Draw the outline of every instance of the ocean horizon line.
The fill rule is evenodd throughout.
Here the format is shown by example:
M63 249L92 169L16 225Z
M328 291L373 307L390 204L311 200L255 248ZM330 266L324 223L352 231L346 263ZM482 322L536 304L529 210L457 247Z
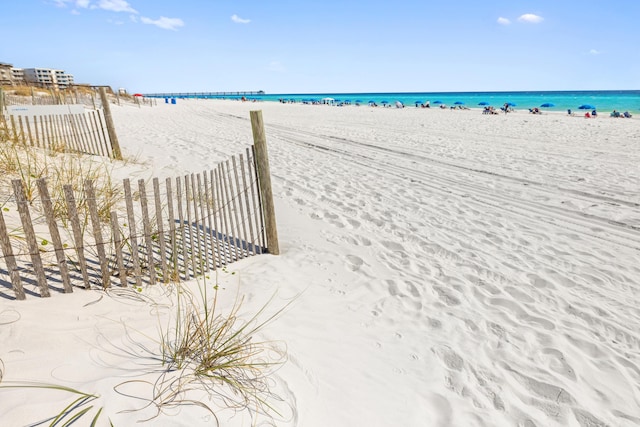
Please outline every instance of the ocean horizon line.
M508 102L517 109L530 108L544 108L548 111L563 111L583 109L606 111L628 111L636 114L640 114L640 90L564 90L562 91L502 91L460 92L330 92L296 93L267 93L263 91L245 92L185 92L148 94L149 97L166 98L170 97L204 99L246 99L259 101L292 102L309 102L318 101L324 98L334 98L337 103L356 104L379 103L392 103L399 102L406 106L433 103L444 105L456 105L473 107L486 105L501 106Z

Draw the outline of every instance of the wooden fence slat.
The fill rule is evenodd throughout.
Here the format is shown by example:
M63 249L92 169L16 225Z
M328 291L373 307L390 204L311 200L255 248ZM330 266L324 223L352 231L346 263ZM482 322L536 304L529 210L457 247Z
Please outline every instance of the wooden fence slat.
M13 115L11 115L10 118L11 123L11 127L13 131L13 137L14 141L18 141L17 127L16 126L15 119Z
M226 263L223 252L224 246L224 242L221 247L221 222L219 214L219 203L216 197L216 179L215 174L213 169L209 171L211 183L210 197L212 207L213 223L216 248L217 257L220 268Z
M213 233L217 233L217 230L214 229L213 222L211 206L211 200L212 202L208 181L209 181L207 171L204 171L203 174L204 188L205 200L207 215L207 222L208 232L211 250L211 266L213 270L217 270L217 263L216 258L217 258L215 242L217 241L217 236Z
M235 179L236 187L236 195L234 199L236 199L239 207L240 215L240 224L242 228L242 234L241 249L244 257L249 256L248 242L248 238L246 224L246 218L244 214L244 209L242 203L242 197L243 189L240 185L236 160L235 156L232 157L232 162Z
M190 175L190 184L192 192L193 214L193 224L191 228L192 231L195 230L195 240L197 251L197 264L200 274L204 274L204 261L202 248L201 241L200 224L200 220L198 210L198 190L195 184L195 174L191 173Z
M84 188L86 200L89 209L90 219L92 223L93 234L98 255L101 272L103 289L110 287L110 274L105 251L105 244L102 233L100 219L98 215L95 193L92 180L84 180Z
M22 116L18 116L19 121L20 133L20 139L22 140L22 144L25 145L26 145L26 141L24 129L23 125Z
M240 255L238 250L236 226L237 226L237 216L235 216L236 221L234 223L234 218L235 210L233 206L233 201L230 195L231 186L231 182L230 178L228 174L228 161L220 164L220 169L221 169L223 189L225 196L226 203L225 201L226 210L228 214L230 228L229 226L229 232L233 235L232 245L235 256L235 261L240 260ZM225 171L225 165L227 166Z
M84 242L76 205L75 197L73 193L73 189L71 185L64 185L63 188L67 205L68 218L71 223L73 233L76 252L81 273L86 290L90 288L90 282L87 270L87 265L84 250Z
M231 247L229 238L227 217L226 213L227 207L224 200L221 183L220 169L219 165L215 170L216 192L216 199L218 202L218 211L220 215L220 220L223 243L223 265L226 265L232 261L230 247ZM226 239L226 245L224 243Z
M156 275L154 258L153 241L151 235L152 234L150 220L149 222L148 202L146 192L145 182L144 179L139 179L138 183L140 200L140 204L142 212L144 238L146 247L147 257L150 285L155 285Z
M72 114L71 113L70 117L73 124L73 128L76 135L77 135L80 147L80 152L85 153L90 153L90 151L85 139L85 137L81 131L77 116Z
M236 250L239 254L240 259L244 258L244 251L242 245L242 240L240 220L242 219L238 215L237 201L238 201L239 190L234 188L232 173L229 160L226 160L226 165L228 184L229 191L231 196L231 200L234 216L236 228L235 236Z
M161 269L163 282L168 283L167 277L168 271L166 255L166 247L163 221L162 216L162 206L160 197L159 178L153 178L153 186L155 206L155 214L158 233L158 239L160 254Z
M55 218L53 207L46 181L44 178L40 178L36 182L48 226L58 265L63 285L64 291L70 294L73 290L70 281L68 268L63 246Z
M247 214L247 218L246 222L248 223L249 231L249 239L248 249L252 254L256 254L254 237L252 217L252 213L250 208L249 195L249 191L247 185L246 173L243 155L244 154L240 153L239 158L242 179L244 200Z
M169 237L171 244L171 251L170 258L173 262L171 276L173 278L178 276L179 269L178 268L178 256L179 258L177 242L177 236L175 224L176 220L173 207L173 195L171 182L171 178L166 178L165 182L165 186L167 197L168 220L169 226Z
M34 145L33 140L31 129L30 122L29 118L25 118L26 125L29 139L29 145L32 146Z
M51 148L54 139L53 136L53 131L51 121L51 116L49 115L44 117L46 117L45 123L47 131L47 138L45 143L42 148Z
M210 263L208 237L209 233L207 233L206 219L204 207L206 200L203 200L203 194L201 173L196 174L197 183L198 201L200 208L200 225L199 229L203 244L201 249L204 254L205 267L205 271L210 271Z
M74 131L72 124L71 119L69 114L65 114L63 117L64 128L69 136L67 140L66 146L66 150L77 152L82 152L79 148L79 144L77 132Z
M14 292L17 300L22 300L26 299L18 267L15 259L10 241L10 237L7 228L1 209L0 212L0 247L2 250L7 267Z
M260 178L258 170L258 160L256 154L256 146L252 144L253 164L253 170L255 178L256 184L256 201L257 205L256 208L258 212L258 218L260 221L260 228L261 250L263 252L268 251L267 244L268 244L265 221L264 216L264 207L262 201L263 196L260 187Z
M264 229L262 217L262 213L259 202L259 191L256 190L257 174L255 167L255 160L253 152L253 145L251 148L247 148L247 163L251 179L254 184L251 185L252 204L256 226L257 239L258 243L257 253L262 254L264 246Z
M87 141L90 148L90 153L95 155L99 155L99 150L97 145L93 137L93 135L90 131L88 126L86 114L82 114L77 116L78 117L82 131L86 136Z
M184 276L185 280L189 280L190 276L188 262L188 258L186 240L186 230L184 218L183 214L182 201L182 187L181 178L177 176L176 181L176 194L178 214L179 219L181 240L182 252L182 263Z
M189 239L191 254L191 259L192 269L194 276L198 276L197 261L197 254L196 250L195 243L197 239L194 235L193 226L191 212L191 204L189 200L189 194L193 195L190 190L190 186L189 175L185 175L184 178L185 195L186 213L186 226L188 226L189 234Z
M103 139L104 142L105 140L105 146L107 147L107 151L110 153L110 157L115 159L117 158L115 153L114 152L113 147L109 139L108 138L108 133L106 133L106 126L102 111L99 110L97 114L98 119L101 132Z
M24 191L22 179L11 180L17 205L27 244L37 283L40 290L41 297L49 297L50 295L42 261L40 256L39 249L32 223L31 217L29 211L28 204Z
M96 111L91 111L90 114L91 121L92 133L95 137L97 143L100 148L99 154L103 156L109 157L109 153L104 151L106 147L101 138L98 125L96 119Z
M55 149L59 149L59 147L65 147L66 145L66 136L65 136L62 128L61 127L61 116L59 115L55 115L54 118L55 125L57 132L58 136L57 143L51 147L49 148Z
M130 181L127 177L123 182L128 221L129 235L129 241L131 249L131 255L133 264L134 276L137 287L142 287L141 274L141 269L139 257L135 218L133 207L133 200L131 190Z
M120 282L122 287L128 287L126 270L124 266L122 247L123 246L121 232L119 225L118 220L117 212L113 211L110 214L110 220L115 252L116 256L116 260Z

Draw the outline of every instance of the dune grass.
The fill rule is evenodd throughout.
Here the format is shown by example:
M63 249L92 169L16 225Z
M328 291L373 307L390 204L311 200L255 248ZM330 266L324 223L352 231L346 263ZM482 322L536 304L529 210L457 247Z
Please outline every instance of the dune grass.
M175 302L174 311L166 326L159 325L159 336L156 353L147 346L139 346L148 352L147 358L161 364L158 377L154 383L138 380L127 381L118 385L116 391L133 398L140 399L140 397L123 392L128 386L141 385L152 389L152 397L139 411L152 407L156 411L150 420L185 405L194 405L202 408L213 416L219 426L217 412L223 409L230 409L237 412L247 411L256 422L260 418L271 419L282 416L277 406L283 401L271 390L273 383L272 374L286 361L286 350L282 343L257 339L264 327L283 313L290 303L271 314L266 314L273 298L247 319L243 319L240 313L244 299L238 295L230 309L224 310L220 307L218 287L200 283L195 294L181 283L175 286Z
M98 395L86 393L72 388L55 384L32 382L8 382L0 384L0 390L17 389L31 389L48 390L66 393L71 395L71 398L76 397L67 406L57 413L45 419L29 424L35 426L64 427L74 425L83 425L92 427L97 426L102 414L103 407L96 407L90 403L98 399ZM113 427L112 423L109 419L109 425Z
M113 183L112 176L113 164L101 158L84 156L79 154L64 153L32 147L14 143L6 140L0 140L0 192L7 192L10 187L10 179L22 179L26 197L29 202L33 202L38 195L36 181L41 178L46 178L47 184L53 204L55 216L66 225L67 217L67 207L64 197L63 185L71 185L74 191L81 192L85 180L93 180L100 219L105 222L109 222L109 215L115 206L124 199L124 193ZM78 211L84 218L88 218L88 207L84 198L78 198Z

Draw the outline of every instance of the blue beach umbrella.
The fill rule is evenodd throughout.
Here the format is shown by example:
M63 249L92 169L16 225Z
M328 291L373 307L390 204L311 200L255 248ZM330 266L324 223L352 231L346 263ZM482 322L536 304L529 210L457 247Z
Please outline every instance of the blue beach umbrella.
M596 108L596 107L590 104L584 104L577 107L580 109L587 109L592 110Z
M456 105L464 105L464 102L458 101L457 101L453 104Z
M381 104L388 104L389 102L385 100L381 101Z
M517 104L510 102L505 103L509 106L516 106Z
M439 100L437 100L432 103L434 104L442 104L443 102Z
M358 103L362 103L364 101L360 100L357 100L354 102Z
M553 103L544 103L539 107L546 108L554 107L556 105Z
M486 106L490 104L488 102L484 102L484 101L477 104L480 106Z

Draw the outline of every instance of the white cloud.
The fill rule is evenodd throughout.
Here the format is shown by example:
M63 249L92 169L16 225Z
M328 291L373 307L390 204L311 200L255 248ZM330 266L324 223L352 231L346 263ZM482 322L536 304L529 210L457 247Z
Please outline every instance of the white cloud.
M178 18L169 18L161 16L159 19L155 20L145 17L141 17L141 22L145 24L155 25L160 28L170 30L177 31L178 28L184 26L184 22Z
M247 24L251 22L251 20L247 19L240 18L238 15L235 14L231 16L231 20L236 23L243 24Z
M88 8L90 3L90 1L88 0L76 0L75 5L79 8Z
M503 17L499 17L496 22L502 25L507 25L511 24L511 21L508 19Z
M541 22L545 19L540 16L533 14L527 13L529 14L524 14L519 17L517 21L524 22L532 23L536 24Z
M595 49L591 49L589 52L590 55L598 55L602 54L602 52Z
M99 0L97 5L92 5L91 8L97 8L114 12L120 12L139 13L134 9L133 9L127 1L123 0ZM85 1L81 0L79 1Z

